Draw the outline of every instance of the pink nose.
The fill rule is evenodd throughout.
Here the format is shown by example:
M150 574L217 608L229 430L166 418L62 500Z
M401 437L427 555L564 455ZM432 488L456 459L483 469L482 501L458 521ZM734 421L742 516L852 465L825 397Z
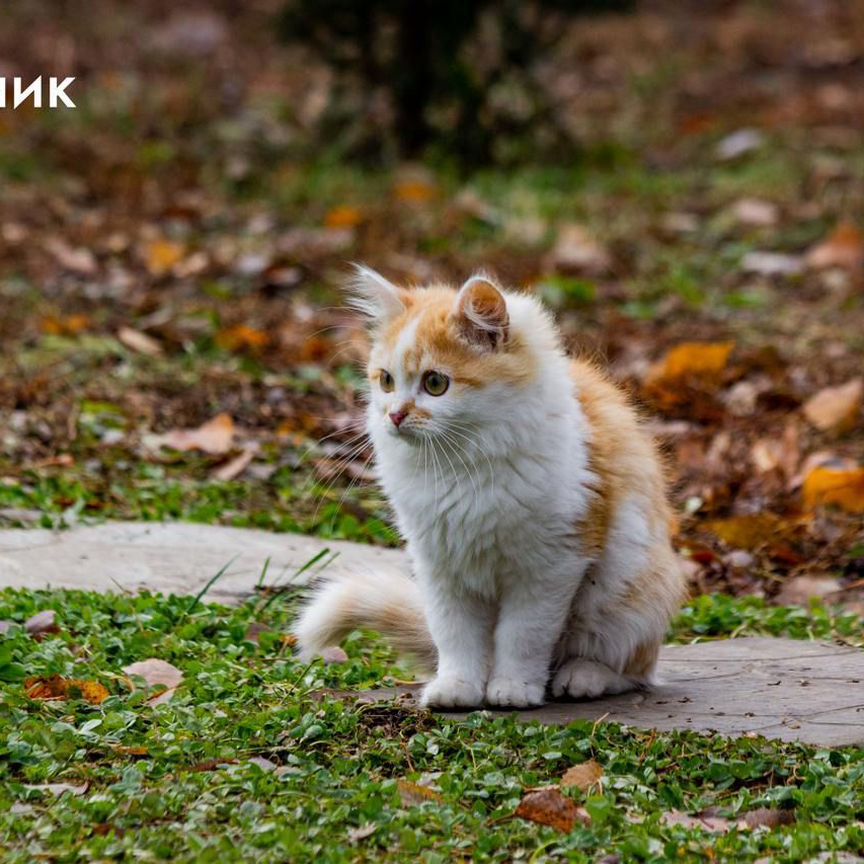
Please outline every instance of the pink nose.
M389 415L390 418L395 427L399 428L402 423L407 416L406 412L400 411L390 412Z

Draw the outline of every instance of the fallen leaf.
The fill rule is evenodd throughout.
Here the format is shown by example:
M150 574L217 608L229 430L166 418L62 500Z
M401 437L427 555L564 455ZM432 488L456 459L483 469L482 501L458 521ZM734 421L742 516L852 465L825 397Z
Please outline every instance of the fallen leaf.
M733 160L756 150L763 145L765 139L763 134L756 129L746 128L735 131L723 138L716 144L715 153L717 158L724 161Z
M806 476L803 486L803 495L805 505L809 510L824 505L835 505L851 513L864 513L864 468L846 469L825 465L815 468Z
M413 204L420 204L428 202L434 199L438 196L438 189L434 184L427 181L419 180L410 181L406 180L396 184L393 191L394 196L397 200Z
M182 259L186 249L182 244L166 240L156 240L147 245L145 252L145 263L151 275L158 278L166 275Z
M260 622L253 621L249 625L244 635L244 641L248 641L258 645L261 633L272 632L272 629L266 625Z
M806 264L813 269L821 269L835 267L851 270L860 269L864 264L864 235L857 226L849 222L841 222L826 239L809 250L806 256Z
M787 526L777 515L770 513L757 514L731 517L724 519L710 520L704 523L704 527L719 538L729 546L739 549L752 550L759 548L768 543Z
M133 663L123 669L124 673L131 678L133 676L142 678L149 687L166 686L165 690L149 698L147 704L156 705L168 702L183 679L183 673L171 664L158 658L149 658L149 659Z
M76 795L84 795L89 788L89 784L85 782L84 784L76 785L65 783L24 784L24 788L30 790L42 791L59 796L65 793Z
M724 834L731 830L735 823L724 817L701 815L692 816L677 810L673 810L662 814L661 819L662 823L670 827L682 827L688 830L701 829L713 833L719 833Z
M85 248L74 248L68 245L65 241L58 238L50 238L44 242L45 248L54 258L60 266L69 271L85 276L94 275L97 270L97 262L92 252Z
M804 261L800 256L783 253L756 250L748 253L743 257L741 265L742 269L745 273L751 273L767 277L792 276L801 273L804 269Z
M118 330L117 337L121 344L133 351L140 354L153 357L161 355L163 351L161 344L155 339L148 335L142 332L132 328L125 326Z
M608 272L611 267L611 259L609 254L589 232L586 228L577 224L572 223L563 225L559 228L556 241L551 254L553 266L560 271L598 276Z
M781 826L793 824L795 820L795 814L793 810L769 808L759 808L744 814L737 822L739 829L765 827L773 829Z
M6 620L0 620L0 635L4 635L14 626L15 622Z
M254 352L259 351L267 347L271 341L268 334L247 325L238 325L219 332L215 338L216 344L225 350L235 352L245 350Z
M25 621L24 626L28 633L33 636L37 636L52 633L59 633L60 631L56 621L56 612L53 610L45 610L32 616Z
M778 207L772 202L755 198L741 198L733 205L731 212L736 221L744 225L756 227L772 227L778 222Z
M575 787L586 793L596 786L602 786L603 768L594 760L589 760L583 763L573 766L566 771L560 783L562 788Z
M344 663L348 661L348 655L341 647L335 646L331 646L322 649L318 656L328 665L336 665Z
M231 416L225 413L221 413L211 420L196 429L185 429L171 430L161 435L153 436L152 442L156 447L161 446L184 452L194 450L199 450L212 455L221 455L228 452L231 448L234 435L234 424Z
M338 229L354 228L363 221L363 214L358 208L351 206L343 205L330 210L325 217L324 223L327 228Z
M440 803L444 800L442 795L435 790L403 778L397 779L397 787L403 806L413 806L431 802Z
M56 675L49 677L36 677L26 679L24 683L26 695L33 700L62 701L79 696L90 704L100 704L108 698L110 693L101 683L94 681L69 679Z
M253 756L247 760L250 764L254 764L259 768L266 773L275 772L278 766L273 762L263 757Z
M113 745L112 749L117 753L121 755L125 755L135 757L145 757L149 756L149 748L142 746Z
M839 432L848 432L856 426L860 415L864 390L864 379L858 377L838 386L824 388L809 399L802 407L803 412L808 421L821 431L833 430Z
M225 482L235 479L243 473L253 460L258 448L249 447L242 450L240 454L214 470L213 475L214 479Z
M75 314L63 317L57 317L49 316L41 320L40 325L42 332L50 335L61 336L76 336L88 329L91 325L91 320L87 315L81 314Z
M590 817L585 809L577 806L571 799L561 793L557 787L548 787L541 789L529 791L523 797L515 812L515 816L540 824L549 826L568 834L576 824L590 825Z
M377 826L373 823L365 823L365 824L348 830L348 839L350 843L356 843L368 838L377 830Z
M668 351L664 358L649 371L647 380L652 383L668 383L690 378L717 378L725 370L734 347L734 342L706 343L686 342L678 345Z

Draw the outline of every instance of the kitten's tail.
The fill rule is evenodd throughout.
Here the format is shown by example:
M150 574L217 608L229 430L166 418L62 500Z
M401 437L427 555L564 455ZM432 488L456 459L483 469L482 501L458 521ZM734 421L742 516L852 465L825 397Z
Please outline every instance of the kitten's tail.
M379 631L400 654L410 655L425 672L434 673L437 665L437 652L431 637L425 617L419 589L415 581L406 575L368 575L338 576L325 582L302 611L294 629L302 659L307 661L313 658L324 648L337 644L352 631L361 628Z

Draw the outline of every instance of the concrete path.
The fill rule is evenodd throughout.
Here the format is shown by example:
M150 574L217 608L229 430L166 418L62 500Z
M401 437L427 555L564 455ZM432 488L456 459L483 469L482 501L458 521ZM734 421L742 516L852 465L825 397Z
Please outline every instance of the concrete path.
M519 716L562 725L575 719L608 720L643 728L715 731L731 735L758 734L785 740L798 740L823 746L864 745L864 650L834 645L779 639L738 639L685 646L667 646L661 655L660 673L666 683L653 691L582 703L554 703ZM407 571L404 553L351 543L260 531L177 523L115 523L60 532L41 530L0 530L0 587L73 588L100 591L150 591L195 595L224 567L226 571L205 594L209 600L236 604L254 591L269 558L266 585L303 581L326 565L328 572ZM363 700L413 699L411 687L396 691L375 691L362 695ZM331 551L297 579L297 571L327 548Z
M276 534L264 531L179 523L116 523L55 532L47 530L0 530L0 587L67 588L106 592L151 590L155 592L195 595L223 568L228 568L205 595L214 602L237 603L254 591L269 558L265 584L290 582L298 570L325 550L331 550L301 577L312 576L326 563L328 573L404 570L404 552L342 541L329 541L292 534Z
M648 693L631 693L588 702L554 702L537 709L517 713L521 719L563 726L573 720L610 721L645 729L717 732L731 736L758 735L786 741L799 741L820 746L864 745L864 651L856 648L797 640L766 638L743 638L680 646L666 646L661 653L659 671L664 683ZM404 687L397 690L372 690L359 696L365 703L395 700L413 706L419 687Z

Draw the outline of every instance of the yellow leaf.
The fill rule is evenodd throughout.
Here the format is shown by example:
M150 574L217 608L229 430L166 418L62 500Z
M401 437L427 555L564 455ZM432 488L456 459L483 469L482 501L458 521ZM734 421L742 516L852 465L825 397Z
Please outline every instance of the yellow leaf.
M342 205L331 210L325 217L325 226L329 228L338 229L354 228L363 221L363 214L358 208L347 205Z
M864 468L850 469L838 469L827 466L820 466L811 471L804 480L803 493L805 506L810 510L823 505L835 505L849 512L856 513L864 513Z
M560 784L562 788L576 787L582 791L587 792L594 787L601 785L603 776L603 768L594 759L589 761L573 766L566 771L562 779Z
M186 249L182 244L165 240L152 241L147 247L145 254L146 265L151 274L156 277L164 276L182 259Z
M649 380L669 382L692 377L710 378L719 376L725 369L734 347L734 342L707 343L685 342L673 347L660 362L654 366L649 374Z
M725 519L711 520L705 523L705 527L728 545L737 549L752 550L764 545L770 541L783 527L783 521L776 515L769 513L762 513L753 515L738 516Z
M108 690L99 682L86 680L69 679L56 675L49 677L30 678L25 681L25 691L28 697L35 700L65 700L79 696L91 704L101 704L110 695Z
M40 326L43 332L50 335L71 336L77 335L89 328L91 323L88 316L81 314L73 314L73 315L62 317L56 317L50 316L42 319Z
M403 806L412 806L430 802L440 803L444 800L442 796L439 792L427 787L400 777L397 782L397 787Z

